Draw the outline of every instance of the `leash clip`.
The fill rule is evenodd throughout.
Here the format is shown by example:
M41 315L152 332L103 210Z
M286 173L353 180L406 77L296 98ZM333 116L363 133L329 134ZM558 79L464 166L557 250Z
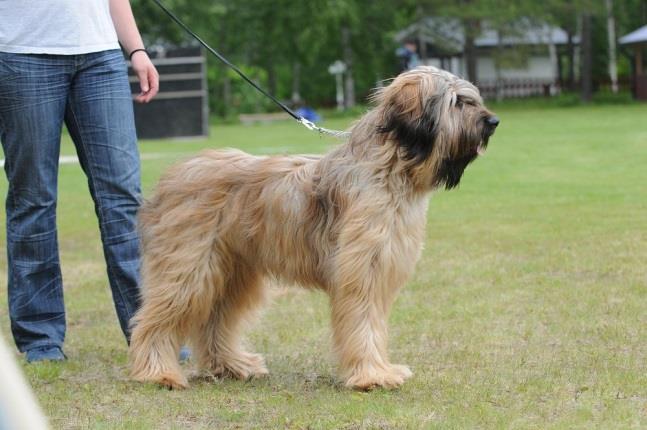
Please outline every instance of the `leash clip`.
M303 117L300 117L298 121L303 125L309 130L318 130L319 127L318 127L312 122L308 120Z
M315 131L322 135L326 135L331 136L337 138L346 138L350 137L350 132L345 131L341 131L331 130L318 126L312 122L302 117L301 116L298 120L299 124L300 123L308 129L308 130Z

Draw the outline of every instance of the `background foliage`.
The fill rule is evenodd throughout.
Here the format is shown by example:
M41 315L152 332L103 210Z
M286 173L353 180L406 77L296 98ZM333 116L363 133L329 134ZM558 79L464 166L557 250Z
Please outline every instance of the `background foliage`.
M458 17L465 24L468 35L477 36L479 25L484 19L503 31L522 17L550 22L576 35L579 30L578 19L584 12L592 14L593 77L601 80L605 79L607 67L606 14L603 0L547 0L540 2L528 0L462 0L450 2L435 0L315 0L303 1L279 0L164 0L164 4L171 8L210 44L241 67L262 85L283 100L302 100L313 106L334 105L334 80L326 68L336 60L342 59L351 65L345 84L354 90L357 100L361 101L380 80L391 77L398 72L398 61L395 55L395 33L424 16ZM212 111L221 116L242 112L264 111L273 108L215 60L210 57L209 80ZM151 0L132 0L133 6L141 30L149 45L193 43L163 13ZM613 5L618 37L647 22L647 0L615 0ZM626 58L622 54L620 72L628 75L630 71Z

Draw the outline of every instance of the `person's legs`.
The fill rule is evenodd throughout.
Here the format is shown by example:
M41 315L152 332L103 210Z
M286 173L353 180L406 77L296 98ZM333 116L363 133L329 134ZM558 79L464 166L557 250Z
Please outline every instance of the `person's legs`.
M141 198L139 157L131 96L124 59L120 51L114 50L77 56L77 70L73 80L65 116L66 125L74 141L81 164L86 174L99 222L110 284L117 313L122 330L129 340L129 322L139 306L139 242L136 227L136 214Z
M28 361L44 359L63 359L61 350L65 335L65 318L62 283L57 244L56 220L57 178L61 130L69 83L69 60L62 56L30 55L0 53L0 135L5 157L4 167L9 184L6 202L7 224L8 280L9 308L13 336L19 351L26 352Z

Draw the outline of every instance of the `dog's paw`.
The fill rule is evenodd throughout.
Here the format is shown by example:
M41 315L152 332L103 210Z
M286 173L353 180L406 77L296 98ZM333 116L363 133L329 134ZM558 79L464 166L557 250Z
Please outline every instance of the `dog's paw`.
M401 365L393 364L395 365L391 365L392 370L402 376L403 379L405 380L413 376L413 374L409 367L405 365Z
M135 377L134 379L139 382L145 382L154 383L162 386L171 390L182 390L188 388L189 386L188 380L182 375L176 373L166 372L160 374L143 377Z
M406 379L412 376L412 372L407 366L401 365L390 365L386 368L378 369L373 368L367 371L360 370L351 375L346 381L345 385L350 388L362 391L369 391L376 388L395 389L402 385Z
M261 355L251 353L243 352L233 356L227 357L220 360L218 366L211 370L214 375L223 376L230 376L237 379L244 380L263 377L269 373L265 365L264 359Z

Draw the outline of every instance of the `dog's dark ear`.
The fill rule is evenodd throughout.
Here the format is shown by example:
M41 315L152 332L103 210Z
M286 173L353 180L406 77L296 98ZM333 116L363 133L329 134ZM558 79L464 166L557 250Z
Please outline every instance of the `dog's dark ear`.
M412 110L395 102L388 106L385 111L384 118L384 122L378 129L380 133L384 133L391 134L392 138L403 148L406 160L414 160L416 164L422 162L430 156L438 133L437 126L435 107L438 100L430 97L421 109ZM408 100L407 103L413 103L415 99L413 100Z

